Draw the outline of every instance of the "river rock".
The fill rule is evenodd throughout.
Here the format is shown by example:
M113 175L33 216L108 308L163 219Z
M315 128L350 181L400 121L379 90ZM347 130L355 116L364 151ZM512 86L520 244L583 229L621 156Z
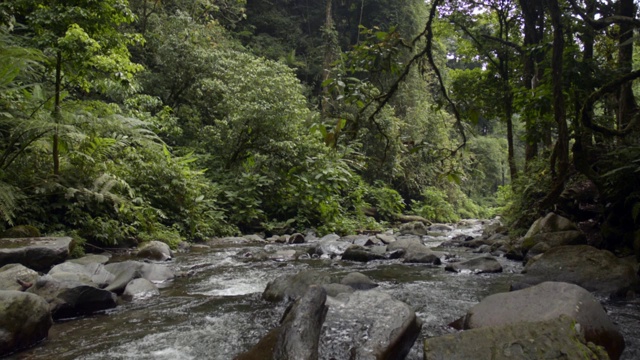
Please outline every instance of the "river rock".
M39 238L10 238L0 239L0 266L14 263L18 263L37 271L47 271L53 266L63 262L68 258L72 239L69 237L41 237Z
M67 262L75 263L83 265L87 265L95 263L102 264L106 264L110 259L110 255L96 254L91 254L80 257L82 258L72 259L68 260Z
M327 297L326 291L321 286L310 286L303 296L295 302L286 312L280 325L275 329L271 331L247 352L239 355L233 359L240 360L318 360L318 347L321 330L327 313L327 308L325 304Z
M293 233L289 238L287 242L289 244L302 244L306 242L304 235L300 233Z
M515 359L524 360L557 359L574 360L595 359L604 360L610 359L604 350L586 341L581 327L574 325L574 320L566 316L559 317L539 322L521 322L492 327L479 328L428 339L424 343L424 360L511 360Z
M40 275L35 271L20 264L9 264L0 268L0 290L7 290L22 291L26 289L21 283L26 285L33 284Z
M344 359L348 358L366 360L391 359L404 359L418 336L422 325L412 309L406 304L377 289L367 291L358 291L348 294L339 294L336 298L327 298L327 304L329 308L325 322L324 331L320 339L320 359Z
M638 285L638 277L633 268L630 264L616 257L609 251L599 249L586 245L556 247L546 252L537 260L528 264L522 272L526 274L522 281L531 284L536 284L546 281L558 281L576 284L590 291L606 294L619 293L629 289L635 289Z
M52 317L56 319L66 318L81 315L87 315L99 311L116 307L116 295L112 292L79 282L69 281L61 281L56 279L50 275L46 275L39 278L27 291L40 296L49 303Z
M350 242L335 240L334 241L332 236L327 239L324 239L330 235L327 235L320 240L316 246L314 252L317 256L328 258L332 258L336 256L340 256L352 245Z
M382 233L383 234L377 234L376 237L378 239L385 244L389 244L396 241L396 237L390 234L386 234Z
M285 300L297 300L304 294L311 285L320 285L332 283L333 278L329 275L320 271L310 270L304 270L292 276L290 275L283 275L268 283L262 295L263 299L274 302Z
M487 257L480 257L460 262L446 264L445 270L455 272L462 272L467 271L478 274L481 273L493 273L502 272L503 268L496 258L485 256Z
M396 242L390 243L387 247L387 251L390 252L400 250L404 251L403 257L405 262L410 263L425 263L437 265L442 264L439 256L423 244L419 237L412 237L410 238L398 238Z
M380 286L374 282L367 276L359 272L353 272L346 275L341 279L340 284L347 285L351 287L356 290L367 290Z
M356 290L352 287L348 285L333 283L329 283L331 284L323 284L322 286L326 291L328 296L330 296L334 297L342 293L351 293L355 291Z
M168 266L161 264L147 263L135 261L124 261L105 265L105 269L114 275L114 280L104 289L118 293L123 292L127 284L132 280L138 278L143 278L157 284L166 282L175 278L175 274Z
M426 225L422 222L418 221L416 221L407 223L401 225L399 229L400 234L407 235L416 235L420 236L425 235L428 233L428 229Z
M103 288L112 282L116 277L110 272L106 270L104 265L100 263L89 263L85 265L73 262L64 262L53 267L48 273L51 276L60 280L69 280L73 279L78 282L91 283L98 287Z
M148 280L142 278L138 278L130 281L125 288L122 297L126 300L140 300L159 295L159 291L155 284L154 284Z
M380 260L385 259L384 254L379 254L361 246L356 245L352 245L346 249L342 255L342 259L345 260L361 262L367 262L375 260Z
M537 220L533 223L526 234L521 240L520 245L525 253L539 243L546 243L549 248L566 245L576 245L586 243L586 237L578 228L575 224L568 219L551 212L544 217ZM542 249L538 247L538 252Z
M48 331L52 324L51 314L48 303L42 298L33 294L17 291L12 291L0 290L0 357L11 353L34 345L48 336Z
M137 254L138 257L144 258L157 261L167 261L172 259L173 253L170 248L168 244L158 241L151 241L139 247Z
M521 322L533 322L549 320L565 315L571 318L578 323L585 336L586 340L602 346L606 349L612 359L618 359L624 348L624 340L621 334L609 318L599 302L586 290L574 284L555 282L546 282L541 284L516 291L495 294L487 297L469 310L465 316L454 323L454 327L461 329L470 329L499 326Z

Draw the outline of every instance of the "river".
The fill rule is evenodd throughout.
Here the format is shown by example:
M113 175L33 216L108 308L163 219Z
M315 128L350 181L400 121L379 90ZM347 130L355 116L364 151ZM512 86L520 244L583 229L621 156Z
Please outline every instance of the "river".
M160 296L131 302L124 302L116 308L104 313L57 323L51 328L48 339L36 347L14 355L9 359L93 359L152 359L164 360L213 359L227 360L251 347L269 330L276 326L284 310L284 305L269 303L261 299L261 294L268 282L283 274L294 274L303 269L320 268L335 274L345 274L355 271L362 272L378 283L381 289L412 306L424 324L420 338L416 342L407 358L414 360L422 359L422 339L452 332L447 324L461 316L472 306L488 295L508 290L511 282L519 280L522 264L499 257L504 270L501 274L477 274L444 272L444 266L433 266L404 264L397 260L374 261L366 263L313 259L280 262L276 261L252 262L243 260L241 254L264 246L231 246L215 247L208 250L178 254L170 265L178 272L186 274L163 286ZM640 359L640 303L638 299L613 303L601 299L613 320L619 325L628 345L622 359L629 360ZM470 227L435 236L426 236L422 239L428 246L436 247L444 240L460 234L478 235L483 230L479 227ZM446 251L468 258L477 256L465 250L447 248ZM309 243L298 245L267 245L278 247L308 247ZM325 354L320 350L320 359L329 359L331 354Z

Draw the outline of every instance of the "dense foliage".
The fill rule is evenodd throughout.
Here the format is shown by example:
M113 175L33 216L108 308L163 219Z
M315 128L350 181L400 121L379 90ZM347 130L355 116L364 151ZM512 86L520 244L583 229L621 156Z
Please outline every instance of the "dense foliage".
M640 25L634 1L558 0L445 0L423 1L354 0L313 2L293 0L168 0L49 1L15 0L0 4L0 214L5 231L15 225L30 225L47 234L66 233L95 246L121 246L158 238L175 246L180 240L201 240L214 236L257 231L275 233L314 228L323 233L381 229L408 212L432 221L453 222L463 218L504 214L517 227L525 227L537 216L553 208L579 220L594 219L603 224L604 246L622 247L640 243L640 186L638 182L638 112L634 90L635 30Z

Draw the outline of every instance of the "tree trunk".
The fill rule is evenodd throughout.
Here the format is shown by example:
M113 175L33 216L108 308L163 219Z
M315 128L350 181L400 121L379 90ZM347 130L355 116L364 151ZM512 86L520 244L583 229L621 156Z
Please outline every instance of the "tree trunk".
M61 72L62 68L62 56L61 51L58 51L56 57L55 84L55 93L53 114L52 114L55 124L52 147L53 165L53 172L55 176L59 175L60 171L59 146L59 134L58 125L61 119L61 84L62 76Z
M332 32L334 31L334 26L332 16L332 0L326 0L325 15L325 21L324 34L323 34L325 45L323 63L322 83L329 79L331 74L331 67L334 60L334 48ZM330 95L328 86L324 86L322 93L321 110L324 117L329 113Z
M556 202L563 190L569 166L569 132L566 119L565 101L563 91L563 55L565 43L564 34L564 30L562 24L562 13L558 4L558 0L547 0L548 9L550 14L553 28L553 49L551 67L552 65L553 97L554 118L558 128L558 136L556 141L554 161L557 165L557 171L553 182L552 189L541 203L541 210L545 210Z
M632 72L633 62L633 36L634 29L633 25L624 22L619 24L618 53L618 69L621 74L626 74ZM638 110L632 88L632 82L627 82L620 87L618 94L618 102L617 121L619 130L624 129L629 123ZM619 0L618 5L618 15L623 16L634 16L637 10L633 0Z
M519 0L524 20L524 48L531 48L542 41L544 33L544 9L541 0ZM524 70L523 79L525 89L532 90L537 88L543 73L541 63L543 59L542 51L534 50L530 53L523 55ZM538 155L538 144L542 137L535 125L536 117L531 111L525 111L523 115L526 127L525 161L527 165Z

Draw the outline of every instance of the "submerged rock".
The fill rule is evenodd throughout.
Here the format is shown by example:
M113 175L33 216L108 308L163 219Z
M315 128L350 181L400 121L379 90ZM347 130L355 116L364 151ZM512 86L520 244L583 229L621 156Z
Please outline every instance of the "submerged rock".
M433 360L510 360L514 359L525 360L554 359L576 360L593 359L605 360L609 359L605 350L585 341L582 329L569 317L563 316L540 322L519 322L493 327L479 328L434 338L426 339L424 343L424 359Z
M366 360L393 359L404 359L413 345L420 332L422 325L412 309L406 304L378 290L358 291L349 294L343 293L334 298L327 298L328 311L323 332L320 341L320 358L327 359L335 358L340 359L348 358Z
M18 263L37 271L47 271L54 265L64 262L68 258L72 239L69 237L41 237L39 238L10 238L0 239L0 266L14 263Z
M522 272L526 274L522 281L531 284L536 284L546 281L558 281L576 284L590 291L606 294L618 293L638 287L638 277L633 268L630 264L616 257L609 251L599 249L586 245L556 247L546 252L534 261L529 263Z
M493 273L502 272L502 267L498 260L492 257L479 257L465 261L447 264L444 270L455 272L460 272L467 271L472 272L477 274L482 273Z
M624 340L617 328L610 320L599 302L586 290L574 284L555 282L546 282L539 285L512 292L495 294L487 297L468 311L466 315L453 324L457 329L470 329L500 326L522 322L533 322L544 321L557 318L564 315L569 317L578 324L587 341L603 346L607 351L612 359L618 359L624 348Z
M48 336L48 331L52 324L51 314L48 303L42 298L33 294L17 291L0 291L0 357L11 353L34 345Z

